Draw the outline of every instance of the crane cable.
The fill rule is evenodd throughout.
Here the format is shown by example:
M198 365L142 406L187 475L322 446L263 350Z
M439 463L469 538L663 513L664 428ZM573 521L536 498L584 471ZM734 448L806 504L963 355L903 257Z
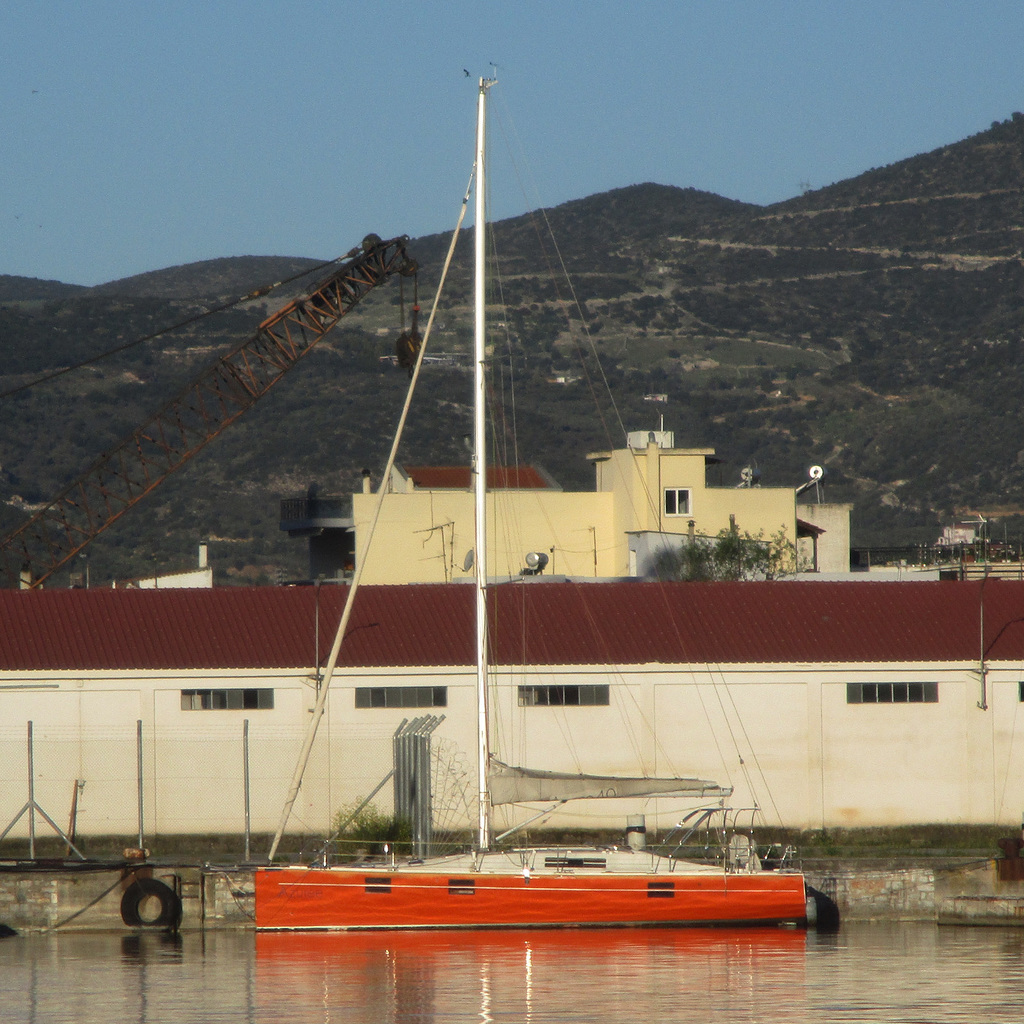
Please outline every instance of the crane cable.
M345 256L327 261L283 279L257 288L249 293L215 306L144 336L76 363L45 374L0 393L0 399L9 397L143 344L249 301L266 296L276 289L299 279L321 271L356 254L357 250L353 250Z

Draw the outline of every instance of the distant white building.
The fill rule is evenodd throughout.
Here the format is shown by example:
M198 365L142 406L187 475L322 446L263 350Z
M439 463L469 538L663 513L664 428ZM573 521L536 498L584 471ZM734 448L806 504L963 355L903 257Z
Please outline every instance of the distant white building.
M195 569L188 570L151 577L139 578L115 583L115 587L146 589L191 589L202 588L207 589L213 587L213 570L208 561L208 545L203 543L199 545L197 565Z
M941 547L948 547L971 546L977 539L977 532L976 527L967 523L954 526L946 526L935 543Z

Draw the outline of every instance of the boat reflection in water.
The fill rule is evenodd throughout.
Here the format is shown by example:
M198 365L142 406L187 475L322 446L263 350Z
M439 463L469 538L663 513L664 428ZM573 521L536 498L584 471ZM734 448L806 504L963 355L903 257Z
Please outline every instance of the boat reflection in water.
M295 1008L319 1006L348 1021L460 1020L559 1021L574 1019L595 1022L629 1020L641 1006L647 1019L680 1020L684 1004L697 1013L705 997L749 1003L753 991L794 993L803 990L808 935L800 929L638 929L530 931L330 932L256 933L256 1001L262 1016L280 1021L290 1020Z

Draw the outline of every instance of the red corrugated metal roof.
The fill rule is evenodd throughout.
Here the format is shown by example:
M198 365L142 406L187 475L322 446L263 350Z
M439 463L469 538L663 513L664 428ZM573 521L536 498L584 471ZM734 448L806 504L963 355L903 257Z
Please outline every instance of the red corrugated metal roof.
M982 583L802 582L685 584L635 582L613 583L540 582L502 585L491 589L493 660L499 664L600 664L693 663L976 662L980 656L979 603L984 594L987 660L1024 661L1024 583L991 580ZM314 663L315 615L319 608L321 660L326 658L343 605L346 587L296 588L227 588L208 590L84 590L0 591L0 671L173 669L302 668ZM473 587L466 585L363 586L356 602L341 660L343 665L374 667L469 665L473 658Z
M403 466L417 488L432 490L446 490L450 489L469 490L472 485L470 466ZM487 489L551 489L551 483L533 466L506 466L488 465L487 470Z

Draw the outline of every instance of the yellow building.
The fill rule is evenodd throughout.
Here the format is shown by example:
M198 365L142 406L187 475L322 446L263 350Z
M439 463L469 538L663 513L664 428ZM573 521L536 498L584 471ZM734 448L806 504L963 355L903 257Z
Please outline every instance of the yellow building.
M659 552L678 547L680 535L716 537L723 530L733 528L753 536L769 537L781 533L795 545L797 534L796 491L792 488L708 486L707 469L719 462L712 448L682 449L674 448L674 434L666 431L630 432L626 449L589 454L596 467L596 491L613 495L612 532L616 540L611 576L647 576Z
M490 578L512 577L537 572L580 578L647 576L660 552L686 542L683 537L714 537L727 528L766 538L781 534L794 545L801 533L816 547L821 530L804 528L798 520L796 487L711 486L707 469L719 462L712 448L675 448L672 431L630 432L626 448L587 455L595 465L596 485L593 492L566 492L534 467L491 467L487 503L489 549L487 569ZM469 467L396 467L389 482L372 545L368 539L377 501L367 476L363 492L353 496L351 520L343 525L351 533L349 561L362 564L364 583L410 583L451 581L470 578L474 537L471 479ZM312 533L293 521L294 533ZM848 533L837 541L848 550Z
M353 526L356 544L355 557L363 567L363 581L374 583L408 583L449 581L472 577L472 551L474 544L474 501L469 467L395 467L372 543L370 529L378 498L368 491L353 496ZM534 467L490 467L487 498L488 576L509 577L523 574L529 554L543 554L547 559L545 572L569 576L614 576L613 555L617 541L613 533L612 495L590 492L566 492Z

